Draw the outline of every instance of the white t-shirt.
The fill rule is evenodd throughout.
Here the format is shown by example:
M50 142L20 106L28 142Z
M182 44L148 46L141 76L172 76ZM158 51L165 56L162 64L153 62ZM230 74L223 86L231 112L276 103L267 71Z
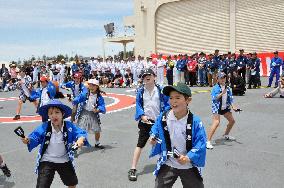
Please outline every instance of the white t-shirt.
M53 125L51 125L52 127L52 132L49 144L41 160L42 161L47 161L55 163L64 163L69 161L68 155L66 150L63 138L63 127L62 125L61 131L57 132L56 131L53 127Z
M94 94L90 93L90 95L86 104L84 108L85 110L89 111L93 111L95 107L96 103L97 94Z
M41 102L40 106L42 106L48 103L50 99L47 92L48 92L47 88L43 88L41 98Z
M176 148L181 155L187 155L186 144L186 131L188 114L182 118L178 120L177 119L174 114L172 110L171 110L168 115L167 120L167 125L169 133L170 134L171 146ZM186 165L182 165L173 157L169 157L166 162L165 164L171 167L179 169L187 169L192 168L192 164L190 163L184 164Z
M223 95L222 96L222 103L221 110L225 110L227 107L227 92ZM222 90L222 92L225 88L225 86L221 86Z
M160 113L160 98L159 100L160 95L158 90L156 86L155 85L151 94L145 87L144 89L143 100L144 108L144 112L147 117L155 121L158 116Z
M80 94L79 89L79 85L81 84L75 84L75 89L74 94L75 96L73 97L76 97Z

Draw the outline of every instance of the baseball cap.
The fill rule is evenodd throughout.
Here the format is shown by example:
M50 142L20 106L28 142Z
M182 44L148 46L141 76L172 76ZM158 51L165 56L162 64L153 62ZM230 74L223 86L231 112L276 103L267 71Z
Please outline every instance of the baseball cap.
M141 71L141 74L140 74L143 79L146 75L155 75L154 71L152 69L148 68L149 69L145 69Z
M41 76L40 79L41 82L45 82L44 81L48 82L48 78L45 76Z
M218 72L217 77L218 78L222 78L226 76L227 75L223 72Z
M169 96L171 91L176 91L182 94L184 94L190 97L192 96L191 91L191 89L184 83L178 82L176 85L172 86L167 86L163 88L163 93L164 95Z

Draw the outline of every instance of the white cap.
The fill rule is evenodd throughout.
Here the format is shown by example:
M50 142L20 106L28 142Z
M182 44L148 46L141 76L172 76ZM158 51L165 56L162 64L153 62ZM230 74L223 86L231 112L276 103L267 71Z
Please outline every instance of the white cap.
M99 86L99 81L95 79L90 79L89 81L88 79L88 84L93 84Z

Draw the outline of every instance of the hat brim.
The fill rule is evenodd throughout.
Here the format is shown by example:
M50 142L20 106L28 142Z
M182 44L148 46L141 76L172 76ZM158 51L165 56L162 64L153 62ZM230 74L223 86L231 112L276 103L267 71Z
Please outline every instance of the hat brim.
M143 78L149 75L151 76L151 75L155 76L155 74L147 73L145 74L143 74L142 77Z
M164 87L162 92L163 92L164 95L169 96L171 95L169 94L173 91L177 91L176 92L187 95L187 96L191 97L191 95L188 95L188 94L184 92L179 90L176 86L168 86Z
M56 107L60 109L61 109L64 114L63 115L63 119L70 117L72 113L72 109L68 106L63 104L49 104L45 105L39 108L39 112L38 110L39 115L41 115L44 119L48 119L48 109L51 107Z

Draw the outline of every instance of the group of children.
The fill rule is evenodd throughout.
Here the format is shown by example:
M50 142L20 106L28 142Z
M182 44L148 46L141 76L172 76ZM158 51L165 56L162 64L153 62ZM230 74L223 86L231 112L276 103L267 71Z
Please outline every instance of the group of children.
M144 84L137 90L135 119L138 123L139 133L137 145L134 151L131 169L128 171L128 177L130 181L137 181L137 166L142 150L148 141L153 145L150 157L159 156L154 173L156 176L155 187L172 187L179 176L184 187L204 187L200 169L205 166L206 153L206 149L214 149L210 141L220 121L220 115L224 115L229 121L224 137L227 140L233 140L229 133L235 122L230 109L236 110L237 109L233 104L232 94L230 88L225 85L226 76L223 72L218 74L218 82L214 87L212 91L212 101L213 123L207 140L204 126L200 118L191 112L189 108L192 98L191 89L185 84L180 82L173 86L162 87L155 82L156 75L152 69L145 69L140 73ZM41 78L42 88L35 94L28 93L29 85L28 79L23 75L22 91L20 100L28 99L39 107L38 112L42 117L42 124L38 127L27 137L22 138L22 143L27 144L29 152L40 144L40 148L37 160L37 167L36 171L38 174L37 187L50 187L56 170L65 186L74 187L79 183L73 166L74 158L74 145L81 148L83 145L90 146L87 139L87 132L95 133L95 147L101 149L105 148L100 143L101 123L99 113L106 113L105 103L102 94L106 94L99 88L99 81L95 79L88 80L87 86L82 83L82 75L79 73L75 73L72 80L59 86L63 88L70 88L73 94L69 98L73 105L73 109L54 98L56 92L54 86L49 82L47 78ZM71 121L64 120L72 115ZM39 102L34 101L39 98Z
M86 86L83 82L80 73L75 73L72 80L59 86L63 88L71 88L72 92L70 99L73 105L73 109L66 105L56 98L62 98L58 94L58 87L45 76L40 77L41 88L34 90L32 88L30 77L26 75L24 71L20 70L21 81L20 86L21 91L17 109L17 113L13 120L20 120L20 112L23 103L28 100L36 106L38 114L42 116L42 124L39 126L27 137L22 138L22 142L27 145L29 151L40 145L37 161L36 173L38 174L37 183L37 187L41 188L50 187L56 171L65 185L72 188L76 186L78 182L73 163L75 151L71 148L78 147L82 147L83 145L90 146L87 140L87 132L95 134L95 148L104 149L99 140L101 130L99 113L105 113L106 111L104 99L101 95L106 93L100 90L98 80L94 79L89 79ZM0 167L7 177L12 175L0 156ZM64 120L72 115L71 121Z
M138 123L139 133L137 146L134 151L132 164L131 168L128 172L128 177L130 181L137 181L137 170L136 168L142 149L148 141L153 145L150 157L159 156L154 173L156 175L155 188L172 187L179 176L184 187L204 187L203 183L203 179L201 175L201 168L205 166L206 149L213 149L211 142L213 135L220 123L220 115L223 115L229 121L224 136L224 140L236 140L232 136L228 136L235 122L231 110L238 111L237 107L233 103L233 99L231 89L226 86L226 74L221 72L217 75L218 83L214 86L211 94L212 98L212 103L213 123L207 140L204 126L199 117L195 115L189 110L189 106L192 99L191 90L186 84L179 82L173 86L167 86L163 88L155 83L155 73L150 69L142 71L143 86L137 90L136 101L136 110L135 119Z

